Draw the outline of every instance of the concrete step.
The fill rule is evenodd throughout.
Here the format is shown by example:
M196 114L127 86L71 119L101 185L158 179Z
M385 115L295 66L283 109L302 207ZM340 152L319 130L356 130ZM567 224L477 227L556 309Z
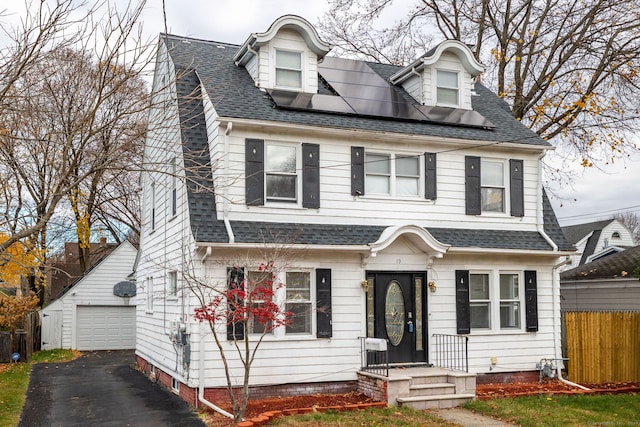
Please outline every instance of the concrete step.
M443 395L420 396L404 397L400 397L396 398L398 406L407 406L417 410L432 409L443 409L455 407L474 400L475 396L474 394L447 394Z
M455 394L455 385L447 382L437 383L410 385L410 396L423 396L438 395Z
M411 383L416 385L419 384L448 383L448 374L436 373L434 374L417 374L419 375L411 374Z

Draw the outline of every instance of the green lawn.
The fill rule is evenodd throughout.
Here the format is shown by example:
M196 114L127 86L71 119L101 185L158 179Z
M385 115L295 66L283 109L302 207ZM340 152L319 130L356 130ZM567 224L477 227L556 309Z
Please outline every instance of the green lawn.
M465 407L472 410L518 424L524 427L533 426L567 426L606 425L635 426L640 425L640 394L604 394L602 395L568 395L546 396L547 395L513 398L500 398L488 400L480 400L469 403Z
M30 363L14 363L7 365L0 365L0 427L15 427L18 423L24 402L29 381L30 369L32 363L50 362L62 362L71 360L77 357L79 353L68 350L54 350L50 351L42 351L34 354Z

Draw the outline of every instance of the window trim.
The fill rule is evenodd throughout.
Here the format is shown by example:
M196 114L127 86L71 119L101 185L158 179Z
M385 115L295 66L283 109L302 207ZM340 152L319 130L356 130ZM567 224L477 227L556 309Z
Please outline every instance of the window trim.
M173 157L170 162L170 183L171 213L170 217L175 217L177 214L177 158Z
M153 313L154 309L153 294L153 276L152 278L151 276L146 278L146 302L145 311L148 313Z
M425 168L424 153L409 154L398 152L372 151L365 150L363 162L364 164L364 194L368 197L388 197L398 199L420 199L424 198L425 192ZM389 164L389 174L372 173L367 170L368 161L366 157L370 155L379 156L387 156ZM398 175L396 165L396 160L404 158L416 158L418 176L402 175ZM381 193L373 192L367 186L368 176L389 176L389 193ZM398 177L405 178L411 177L417 180L417 190L416 194L410 194L398 195L398 186L397 181Z
M173 270L167 273L168 291L168 296L171 297L176 297L178 292L178 288L177 271Z
M273 87L276 88L294 91L302 91L304 88L304 81L305 75L304 71L305 67L304 68L305 59L303 50L289 49L276 47L274 48L273 65ZM277 76L278 70L290 71L294 71L299 72L300 78L300 86L298 87L294 86L278 85L277 80L278 82ZM277 61L279 52L295 53L299 54L300 58L300 70L294 68L286 67L279 67Z
M480 160L480 192L481 196L480 205L482 215L508 215L507 208L510 204L510 188L507 179L509 171L508 169L508 162L504 159L481 157ZM500 211L485 210L485 208L482 195L485 188L492 189L501 189L503 193L502 210ZM502 186L490 185L483 185L483 172L487 168L482 167L488 163L500 163L502 166Z
M436 68L435 71L434 81L435 89L434 97L435 99L435 105L439 106L454 107L458 108L461 104L461 80L460 75L461 71L459 70L440 68ZM453 87L442 85L439 84L438 76L440 72L444 73L448 73L455 74L456 78L457 86ZM451 103L440 100L438 96L438 91L440 88L450 90L455 90L457 95L456 98L457 99L456 103Z
M265 205L270 204L275 204L281 206L285 205L298 207L301 206L302 199L301 195L302 189L302 168L300 167L302 159L302 143L291 143L279 141L265 141L264 154L264 190L263 188L264 194ZM295 149L295 173L272 172L268 170L267 166L268 162L268 156L269 146L276 146L291 147ZM269 196L268 189L268 175L277 176L295 176L295 199L283 198L274 198Z
M513 269L498 269L494 270L478 269L469 269L469 285L471 281L470 276L476 274L484 274L488 275L489 287L489 328L474 328L470 326L470 333L482 335L487 334L526 333L526 321L524 271ZM500 279L501 275L517 275L518 279L518 301L520 306L519 313L519 322L520 326L516 328L512 327L501 327L501 320L500 305L502 301L500 294ZM469 304L475 301L471 299L471 291L469 291ZM469 318L471 326L471 312ZM511 302L516 300L507 300Z

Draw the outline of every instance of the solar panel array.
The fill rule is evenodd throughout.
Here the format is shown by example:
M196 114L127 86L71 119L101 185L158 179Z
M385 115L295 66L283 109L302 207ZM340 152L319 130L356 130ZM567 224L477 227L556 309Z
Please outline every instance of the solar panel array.
M271 89L269 93L277 107L287 109L307 110L389 119L439 123L461 126L488 128L495 128L493 124L476 111L443 107L431 107L413 104L405 99L396 88L379 75L364 62L332 57L325 57L322 63L318 64L319 75L337 95L313 94Z

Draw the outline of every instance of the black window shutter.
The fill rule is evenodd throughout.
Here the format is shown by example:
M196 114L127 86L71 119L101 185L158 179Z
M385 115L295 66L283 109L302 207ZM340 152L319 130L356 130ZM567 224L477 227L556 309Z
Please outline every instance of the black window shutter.
M303 207L308 208L320 208L320 181L319 158L319 145L304 143L302 146L302 156L303 170L302 174L303 184Z
M240 289L243 287L244 273L242 268L235 267L227 269L228 287L229 290L234 289ZM238 323L228 322L227 327L227 340L240 340L244 339L244 327L243 323ZM237 305L243 304L243 300L237 299L232 301L230 300L227 301L227 308L229 312L232 312Z
M456 290L456 309L457 331L458 334L470 334L470 316L469 293L469 270L456 270L455 274L456 282L455 288Z
M316 314L317 323L316 328L317 332L316 334L318 338L329 338L332 336L331 287L331 269L316 269Z
M465 156L465 197L466 215L481 215L481 186L480 163L480 157L470 156Z
M510 167L510 194L511 216L521 217L524 216L524 197L523 174L523 160L510 159L509 163Z
M351 191L352 195L356 196L360 196L365 194L364 182L365 177L364 168L364 147L351 147Z
M525 285L525 300L526 322L526 332L534 332L538 331L538 318L537 295L537 271L524 271Z
M245 144L245 167L246 171L245 182L245 193L247 205L252 206L264 205L264 141L260 139L246 139Z
M425 153L425 198L428 199L435 200L437 197L436 165L436 153Z

